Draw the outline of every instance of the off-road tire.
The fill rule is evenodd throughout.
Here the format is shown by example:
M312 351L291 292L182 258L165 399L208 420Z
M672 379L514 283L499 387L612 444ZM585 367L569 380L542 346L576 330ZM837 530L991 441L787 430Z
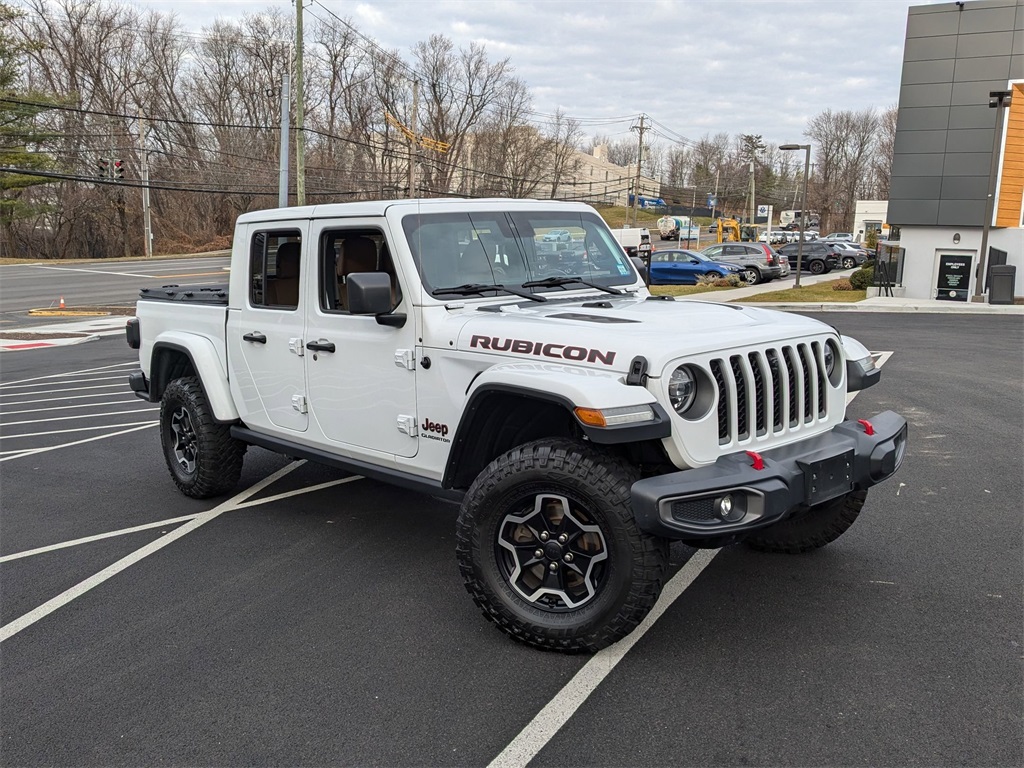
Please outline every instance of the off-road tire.
M759 551L794 554L804 553L824 546L834 541L853 525L861 510L867 497L867 490L855 491L808 511L800 517L792 518L758 530L745 539L746 544Z
M192 498L203 499L227 493L235 487L240 477L246 445L230 436L230 426L216 421L197 377L188 377L171 381L165 389L161 402L160 419L161 441L164 457L173 480L182 493ZM193 437L188 438L187 455L193 458L188 463L195 465L190 469L183 465L184 459L176 454L182 447L182 431L183 423Z
M742 275L744 281L749 285L756 285L762 282L762 279L759 271L755 268L749 267L751 268L744 268Z
M466 588L487 619L516 640L541 649L568 652L596 652L629 634L653 607L661 591L668 555L667 541L640 531L630 505L630 487L639 474L625 462L576 440L546 439L524 444L493 460L474 481L464 499L457 525L457 557ZM594 578L594 595L573 609L528 601L517 589L508 574L508 557L498 544L512 517L552 493L568 500L572 514L586 516L590 525L599 527L607 557L601 579Z

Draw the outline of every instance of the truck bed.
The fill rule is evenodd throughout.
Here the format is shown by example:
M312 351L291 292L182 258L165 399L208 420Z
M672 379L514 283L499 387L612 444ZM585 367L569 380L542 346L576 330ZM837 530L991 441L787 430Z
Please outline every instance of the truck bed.
M139 296L140 300L162 301L221 305L228 306L228 284L222 284L206 286L189 286L167 285L156 288L141 288Z

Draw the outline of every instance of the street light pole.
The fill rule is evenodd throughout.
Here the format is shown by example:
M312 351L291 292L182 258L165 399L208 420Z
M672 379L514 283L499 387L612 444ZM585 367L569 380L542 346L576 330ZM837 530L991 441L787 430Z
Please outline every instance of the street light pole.
M790 151L803 149L805 152L805 163L801 206L800 225L797 258L797 265L795 283L795 287L800 287L800 280L802 265L802 254L807 213L807 181L809 170L811 145L788 144L779 146L780 150Z
M987 257L987 247L993 214L995 191L995 184L1002 137L1003 110L1011 101L1011 91L993 91L989 93L990 99L989 107L997 109L994 131L993 144L990 167L979 259L978 275L975 286L974 301L980 301L986 277Z

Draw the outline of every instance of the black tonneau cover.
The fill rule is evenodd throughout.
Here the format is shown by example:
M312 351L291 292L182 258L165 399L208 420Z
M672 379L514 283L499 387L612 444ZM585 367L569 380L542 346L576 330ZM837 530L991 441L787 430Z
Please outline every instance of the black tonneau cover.
M190 286L166 285L159 288L144 288L140 290L140 299L177 302L209 304L226 306L228 302L228 287L226 283L221 285L201 286Z

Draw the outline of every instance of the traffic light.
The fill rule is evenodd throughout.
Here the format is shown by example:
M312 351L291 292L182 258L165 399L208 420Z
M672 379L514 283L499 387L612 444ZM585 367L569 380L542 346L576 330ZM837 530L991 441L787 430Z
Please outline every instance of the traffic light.
M109 178L109 161L105 158L99 158L97 161L97 176L100 178Z
M124 161L121 159L116 159L114 162L114 171L113 178L116 180L124 180Z

